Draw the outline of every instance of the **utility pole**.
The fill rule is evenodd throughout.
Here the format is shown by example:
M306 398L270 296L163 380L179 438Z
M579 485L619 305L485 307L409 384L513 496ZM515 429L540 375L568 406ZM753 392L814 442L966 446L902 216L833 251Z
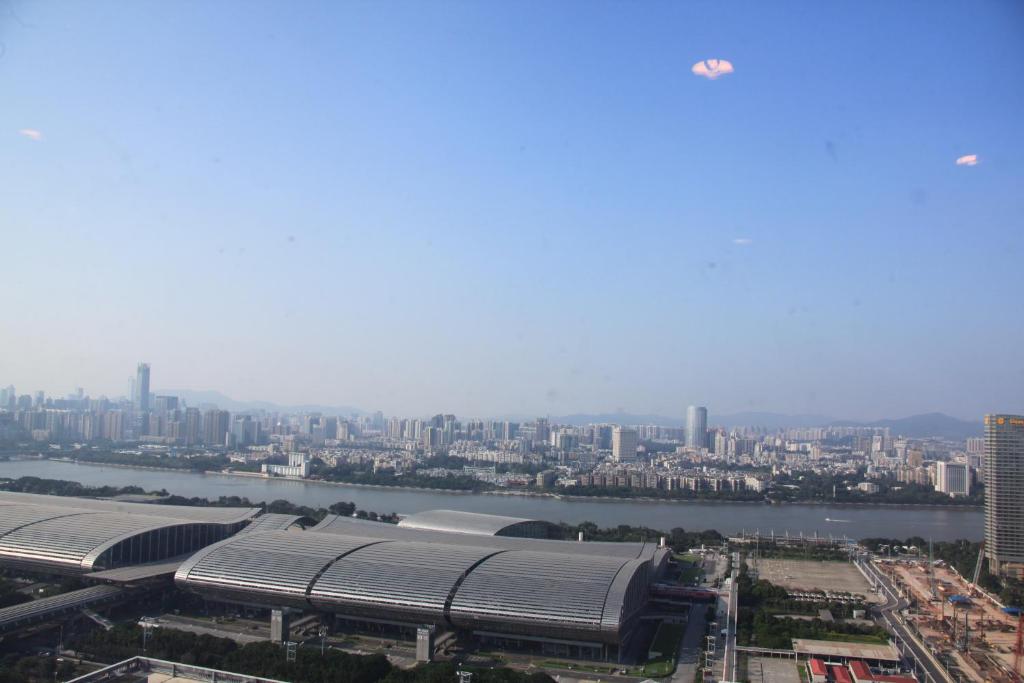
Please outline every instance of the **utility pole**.
M150 636L151 630L155 625L149 617L143 617L139 623L143 630L143 638L142 653L144 657L146 653L147 642Z

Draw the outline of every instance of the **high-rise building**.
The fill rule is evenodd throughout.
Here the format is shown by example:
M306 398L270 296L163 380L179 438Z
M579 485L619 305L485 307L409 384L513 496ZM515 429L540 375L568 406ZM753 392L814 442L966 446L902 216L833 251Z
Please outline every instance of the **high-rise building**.
M547 443L550 438L550 425L548 419L544 418L537 418L535 422L535 434L534 439L535 443Z
M985 500L985 551L989 561L989 569L994 573L1024 576L1024 497L1021 493L1024 489L1024 416L997 414L985 415L985 455L984 460L986 491Z
M209 446L224 446L230 423L230 412L216 409L211 409L206 411L203 421L204 437L204 443Z
M423 429L422 438L424 449L428 451L441 445L441 429L434 426L429 426Z
M124 437L124 416L121 410L114 410L104 414L102 429L102 437L113 441L121 441Z
M635 462L637 458L637 451L639 443L638 434L637 430L621 427L614 427L612 431L612 457L615 462L624 463Z
M231 428L230 432L233 445L240 448L251 445L257 444L259 441L260 423L251 416L247 415L240 415L235 417L231 424Z
M707 411L706 407L700 406L689 406L687 410L686 433L686 446L690 448L708 448L707 420Z
M965 463L938 461L936 465L936 477L935 490L954 497L970 495L970 489L971 479L969 466Z
M185 410L184 422L185 420L184 432L181 438L187 446L193 446L200 443L202 435L202 414L198 408L190 407Z
M137 372L135 386L135 394L134 399L135 407L138 412L145 413L149 411L150 383L150 367L148 363L139 363L137 367Z
M179 405L179 399L175 396L158 396L155 396L153 402L155 411L161 413L166 413L178 409Z

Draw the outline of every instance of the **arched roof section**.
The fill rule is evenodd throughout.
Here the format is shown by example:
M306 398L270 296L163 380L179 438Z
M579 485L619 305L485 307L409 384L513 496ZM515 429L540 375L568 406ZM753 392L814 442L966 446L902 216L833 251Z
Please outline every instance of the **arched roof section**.
M452 510L430 510L409 515L399 522L399 527L443 532L490 536L505 536L550 539L561 539L561 528L547 521Z

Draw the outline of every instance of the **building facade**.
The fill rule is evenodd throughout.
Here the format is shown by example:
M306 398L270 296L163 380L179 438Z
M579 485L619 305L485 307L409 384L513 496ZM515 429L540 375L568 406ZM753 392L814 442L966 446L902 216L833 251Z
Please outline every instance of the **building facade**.
M145 413L150 410L149 402L150 390L150 367L148 363L140 363L137 367L137 372L135 386L135 407L138 412Z
M986 488L985 515L985 549L989 562L990 572L1024 576L1024 467L1024 416L1014 415L994 414L985 416L985 454L984 461Z
M622 427L615 427L612 432L612 452L613 460L617 462L635 462L637 458L637 451L639 443L638 432L633 429Z
M936 463L936 490L953 497L970 495L971 487L970 467L965 463L947 462L941 461Z
M689 406L687 411L686 432L685 438L687 447L692 448L708 448L707 415L707 411L706 407L700 406Z

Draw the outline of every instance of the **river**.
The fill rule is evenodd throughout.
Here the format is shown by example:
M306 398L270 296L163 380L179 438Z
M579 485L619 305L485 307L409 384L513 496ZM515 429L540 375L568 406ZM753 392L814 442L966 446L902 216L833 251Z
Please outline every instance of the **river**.
M936 540L973 539L983 538L983 513L978 509L836 505L818 505L715 502L653 502L629 500L568 500L551 497L460 493L366 487L287 480L77 464L60 461L14 460L0 463L0 477L16 478L26 476L76 481L86 485L139 486L147 490L165 489L174 494L215 499L222 496L246 497L255 502L283 499L314 507L325 507L338 501L349 501L370 512L408 514L431 509L448 509L577 523L589 520L603 527L627 524L666 530L677 526L689 530L715 529L728 535L742 530L855 538L919 536Z

